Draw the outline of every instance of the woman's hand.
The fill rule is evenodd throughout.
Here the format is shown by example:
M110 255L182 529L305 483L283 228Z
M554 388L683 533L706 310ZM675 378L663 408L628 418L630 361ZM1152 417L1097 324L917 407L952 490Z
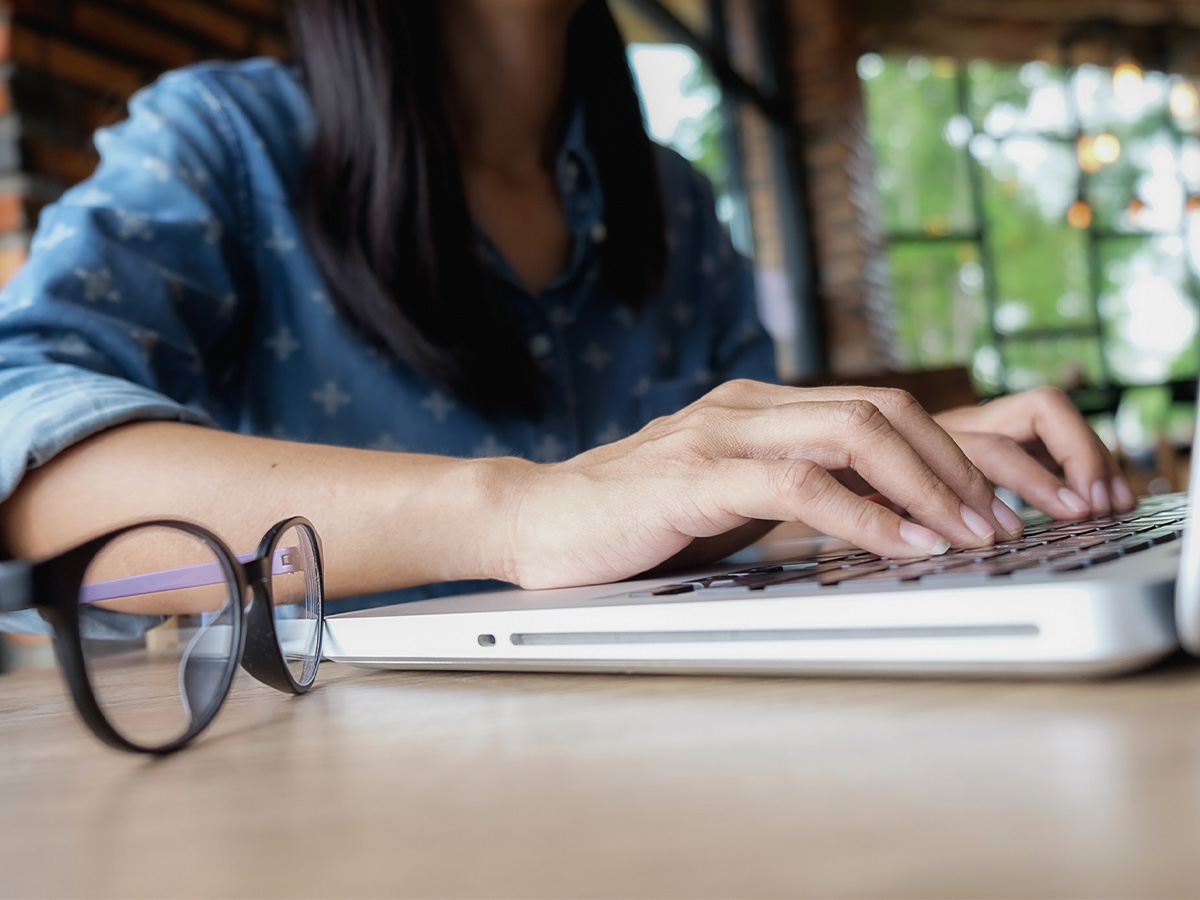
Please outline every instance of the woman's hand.
M1000 398L983 405L954 409L934 418L952 436L975 465L995 484L1008 488L1045 513L1060 519L1073 519L1131 509L1136 502L1132 490L1120 474L1117 462L1063 392L1048 387Z
M634 435L555 465L536 465L515 460L496 461L510 468L501 475L504 577L525 587L549 587L614 581L646 571L679 553L696 539L722 535L755 520L798 521L887 557L914 557L944 553L950 546L975 547L1019 535L1022 521L996 497L992 484L942 428L904 391L862 388L792 388L739 381L725 384L682 411L653 422ZM916 521L909 520L845 487L834 473L853 472Z

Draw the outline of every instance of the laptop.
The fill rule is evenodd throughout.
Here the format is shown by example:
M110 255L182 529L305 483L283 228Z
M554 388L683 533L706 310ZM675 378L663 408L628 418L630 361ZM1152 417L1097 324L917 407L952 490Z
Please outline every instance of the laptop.
M1134 511L1067 524L1032 513L1022 539L979 551L955 551L934 559L890 561L827 538L770 536L723 565L680 574L605 585L534 591L515 589L431 599L330 616L326 620L323 651L328 659L358 666L400 669L651 673L1073 677L1117 674L1143 668L1183 647L1200 654L1200 535L1186 527L1200 498L1200 466L1193 466L1188 493L1143 497Z

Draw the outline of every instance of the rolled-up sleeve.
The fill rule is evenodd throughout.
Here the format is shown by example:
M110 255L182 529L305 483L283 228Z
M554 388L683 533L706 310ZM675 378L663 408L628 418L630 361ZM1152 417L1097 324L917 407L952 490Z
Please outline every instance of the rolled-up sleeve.
M214 425L209 387L214 370L239 326L245 296L253 282L241 248L249 228L245 168L239 158L237 134L218 93L201 78L177 72L132 98L129 120L96 134L101 161L96 173L43 211L28 261L0 293L0 500L10 495L28 469L42 464L66 447L100 430L133 420L164 419Z

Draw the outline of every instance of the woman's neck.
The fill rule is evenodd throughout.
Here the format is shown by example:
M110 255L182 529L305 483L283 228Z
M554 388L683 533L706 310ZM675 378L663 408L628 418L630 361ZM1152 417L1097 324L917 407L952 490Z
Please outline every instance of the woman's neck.
M522 0L508 3L495 0L438 0L442 56L443 100L462 164L516 177L550 168L562 127L560 117L566 62L567 30L579 0Z

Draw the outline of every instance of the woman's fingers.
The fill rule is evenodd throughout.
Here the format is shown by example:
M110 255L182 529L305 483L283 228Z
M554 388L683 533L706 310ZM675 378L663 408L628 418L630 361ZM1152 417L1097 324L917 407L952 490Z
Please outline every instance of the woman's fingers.
M993 528L1000 539L1019 537L1025 525L1016 514L996 497L993 486L985 475L976 467L950 435L923 409L909 393L897 390L875 390L867 397L881 409L900 434L927 462L932 470L963 499L969 508L979 513Z
M902 518L882 505L857 495L842 485L820 464L808 459L723 459L714 462L702 480L702 489L710 503L729 513L746 518L802 521L827 534L849 541L866 550L894 559L944 554L952 545L942 535L922 525Z
M1101 461L1101 475L1089 484L1089 499L1094 513L1103 514L1112 511L1124 511L1132 508L1137 503L1128 483L1121 474L1117 461L1097 435L1089 427L1088 432L1094 444L1094 453ZM1064 473L1069 479L1069 472L1064 465ZM1075 490L1082 490L1082 482Z
M1057 461L1042 459L1008 436L988 433L958 432L954 436L975 464L995 483L1011 490L1037 509L1059 519L1076 519L1130 509L1135 505L1136 499L1124 478L1115 469L1115 462L1106 483L1109 488L1108 492L1096 491L1088 500L1082 497L1051 470L1051 466L1057 468Z
M993 482L1018 494L1027 502L1043 512L1060 519L1077 519L1092 515L1092 507L1081 498L1013 439L1003 435L984 433L962 432L954 435L966 453Z
M797 389L733 381L677 413L654 421L632 436L549 466L522 466L506 502L511 509L504 553L517 584L540 587L620 579L649 569L681 553L696 539L712 539L756 521L800 521L874 552L891 557L934 555L953 546L977 546L1022 533L1022 521L996 497L990 478L1021 493L1049 513L1070 519L1091 511L1093 483L1106 484L1109 504L1122 505L1115 462L1079 415L1051 393L1000 400L983 407L960 410L934 420L904 392L856 388ZM1018 445L1037 441L1067 473L1067 484ZM848 488L842 481L865 482L895 506L890 508ZM961 433L962 448L942 427ZM1076 484L1089 489L1075 502Z
M792 392L805 400L758 408L731 409L709 406L697 412L698 425L724 441L712 448L715 455L808 458L831 470L852 469L872 487L959 546L978 546L997 537L1004 539L1019 535L1023 527L1020 519L997 498L990 482L970 461L955 442L906 393L893 391L866 391L873 400L855 396L847 389Z
M1064 472L1065 487L1087 507L1087 512L1100 514L1132 508L1135 499L1114 458L1065 394L1055 389L1043 388L1019 394L1000 398L982 406L955 410L936 418L950 432L992 433L1006 436L1019 443L1039 440ZM1054 514L1051 509L1038 506L1048 513Z
M765 390L751 382L733 382L712 392L701 403L728 404L735 407L758 409L784 406L799 402L821 402L868 403L879 409L899 434L926 462L929 468L962 499L969 509L977 513L1001 539L1018 536L1023 530L1023 524L1016 514L995 497L993 487L957 444L908 392L894 389L854 387L829 387L802 389L772 386Z
M1010 522L997 524L998 501L989 482L969 462L948 436L931 451L919 452L879 408L864 399L781 404L764 409L719 410L708 408L684 419L683 439L698 438L704 455L713 459L745 457L806 460L826 470L853 470L886 497L957 546L979 546L990 542L998 534L1007 538L1020 529L1020 520L1005 506ZM959 484L955 489L928 458L933 451L957 458L956 465L939 467L952 472ZM838 485L848 497L855 493Z

